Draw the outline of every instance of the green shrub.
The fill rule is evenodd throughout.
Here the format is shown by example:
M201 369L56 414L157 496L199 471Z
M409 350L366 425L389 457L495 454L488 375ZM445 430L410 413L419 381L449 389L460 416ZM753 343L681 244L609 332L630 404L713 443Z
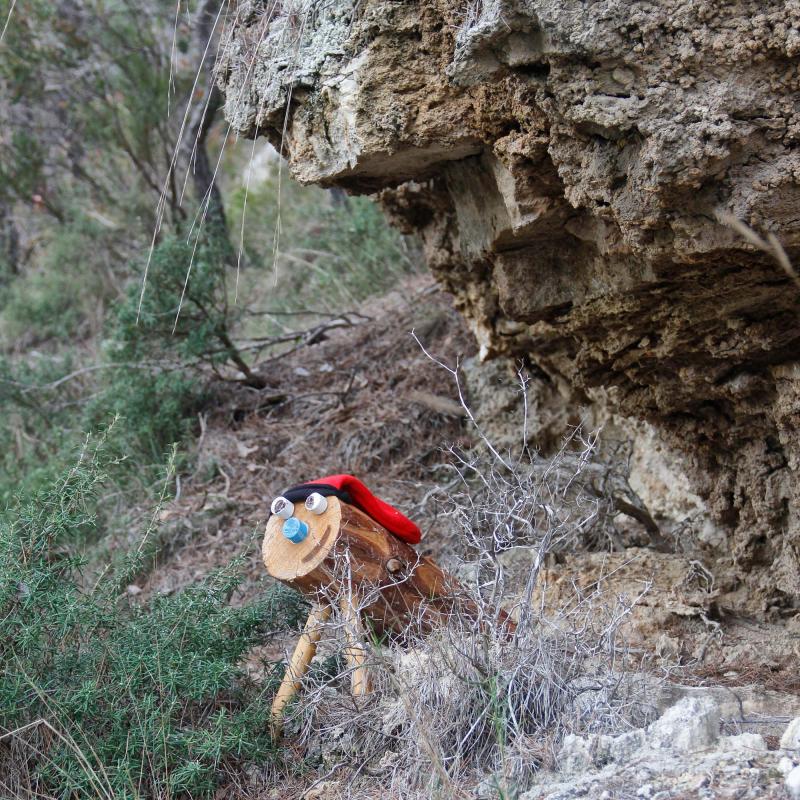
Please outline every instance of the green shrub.
M78 443L69 423L69 413L50 409L41 394L26 392L25 386L40 385L56 380L74 369L74 363L69 356L56 359L50 357L26 358L14 363L0 355L0 467L0 509L4 508L16 494L29 495L54 480L67 462L61 455Z
M207 356L212 363L224 361L224 354L214 353L219 347L219 332L227 329L228 325L224 264L222 251L213 238L204 237L196 246L182 239L168 237L154 249L147 271L146 285L142 296L140 284L130 286L125 300L118 308L113 332L120 358L153 357L170 353L187 360Z
M196 421L195 415L203 407L205 395L203 382L179 370L161 372L131 367L110 370L95 397L86 403L81 423L82 429L95 431L105 427L115 416L122 419L121 432L114 438L113 449L120 455L126 455L132 462L131 466L138 470L160 464L172 444L185 442Z
M53 229L40 245L36 267L25 271L9 280L0 297L0 323L7 343L22 341L29 344L37 344L52 339L67 341L90 330L86 323L98 317L98 307L102 307L109 291L101 277L103 248L100 244L103 232L98 225L79 217L68 223Z
M131 360L177 358L181 363L191 366L204 365L217 374L223 365L231 366L241 374L245 383L260 388L264 385L253 373L234 343L231 330L241 312L241 308L231 308L226 281L226 268L231 258L230 246L226 237L212 226L195 234L192 242L169 236L153 250L147 271L144 293L136 286L131 286L126 300L118 309L114 333L118 360Z
M273 590L255 602L234 608L228 601L239 583L241 562L233 562L199 584L172 596L157 596L142 605L133 604L124 588L152 556L152 530L146 531L133 551L123 555L95 581L82 574L82 560L63 545L96 526L96 505L106 468L102 444L86 447L78 464L32 501L9 510L0 519L0 637L3 668L0 678L0 723L6 747L0 750L0 791L20 796L143 798L161 796L207 796L227 773L248 762L261 763L275 755L268 731L269 697L279 677L268 669L261 685L252 682L240 664L252 646L263 643L266 633L296 625L306 610L298 596L283 589Z
M167 372L125 366L90 375L89 391L68 383L46 388L77 369L74 359L67 352L60 356L21 360L14 364L0 356L0 481L0 510L8 505L13 497L28 498L51 483L73 461L76 449L84 439L84 431L98 431L106 428L114 418L123 418L105 446L117 457L111 476L119 488L147 495L172 444L185 442L205 400L203 385L179 369ZM131 498L135 502L145 498L140 496Z
M422 269L418 245L391 227L375 201L364 197L347 197L341 193L297 184L288 175L286 166L279 179L277 162L268 175L248 187L240 187L230 192L226 212L233 228L240 229L244 215L243 237L245 262L251 267L241 275L240 297L247 297L249 285L263 287L265 269L273 290L266 294L266 304L274 310L322 309L336 313L352 308L366 298L380 294L396 284L401 277ZM229 147L228 170L245 171L252 150L250 144L242 150Z
M139 287L134 284L107 323L107 335L98 360L108 366L85 374L77 381L59 382L79 367L86 354L64 345L54 353L0 358L0 438L0 466L6 467L0 478L0 508L16 493L31 494L64 468L85 431L99 431L117 416L124 420L109 445L119 457L124 455L140 486L152 483L152 467L160 465L171 444L185 442L205 402L209 370L216 371L231 358L223 246L206 236L195 248L170 237L156 248L149 271L147 287L139 316ZM5 307L17 325L38 326L44 336L66 335L73 321L84 318L75 296L83 284L74 274L52 271L40 273L49 290L38 301L29 278L18 279L19 295ZM175 321L189 265L192 269L180 317ZM62 281L67 285L63 292L56 290Z
M160 463L170 444L184 441L205 401L208 374L200 371L201 366L218 373L221 366L240 356L231 342L229 330L233 317L228 307L225 280L226 243L216 237L205 235L194 245L170 236L156 247L149 265L144 296L139 285L131 285L110 324L109 339L105 344L105 361L121 365L105 373L103 386L86 408L83 427L95 431L115 416L123 417L124 439L135 462Z

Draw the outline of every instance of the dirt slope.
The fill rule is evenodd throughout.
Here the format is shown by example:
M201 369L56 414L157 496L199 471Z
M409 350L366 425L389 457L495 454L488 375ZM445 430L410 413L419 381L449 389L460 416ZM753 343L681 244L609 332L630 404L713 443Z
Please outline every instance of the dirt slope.
M251 547L253 584L246 591L256 591L264 570L251 539L261 537L272 498L291 485L328 474L349 472L362 476L376 492L419 520L426 536L422 548L443 551L446 538L436 528L433 505L423 501L431 489L432 467L443 459L439 450L451 443L470 440L446 374L423 354L411 334L412 330L435 354L453 363L470 343L450 299L435 290L428 279L413 279L387 297L358 310L364 317L355 327L331 331L324 340L274 360L268 386L261 391L229 386L219 388L213 409L204 415L197 445L198 465L193 474L182 479L180 495L161 516L175 530L164 537L171 543L169 556L149 579L148 591L172 591L224 562L246 546Z
M432 353L447 363L464 362L465 391L476 420L495 441L509 443L518 432L522 409L512 361L489 372L469 359L469 339L451 298L420 277L359 311L367 317L354 327L332 331L326 339L277 359L269 387L261 391L228 385L219 388L213 408L204 415L197 444L198 464L192 475L182 477L179 497L162 512L167 551L143 588L149 592L170 592L188 584L247 548L250 578L243 596L262 590L264 572L258 552L271 499L291 484L344 470L360 476L377 492L417 520L424 531L420 550L450 565L464 546L441 513L439 488L449 481L447 446L470 448L477 434L458 407L456 386L446 372L426 357L412 336L412 330ZM672 488L657 482L644 493L669 545L669 553L645 547L644 526L622 514L616 518L630 546L620 552L584 552L555 554L545 578L553 602L575 582L585 588L600 580L611 594L638 594L646 582L650 588L633 614L632 625L642 643L676 663L699 660L700 675L733 670L773 686L797 683L790 678L800 646L800 616L769 604L769 596L744 594L731 559L712 559L702 540L692 536L680 508L659 495ZM548 450L565 435L572 420L559 415L559 395L541 391L529 398L533 445ZM651 463L626 462L632 485L642 485ZM523 558L508 563L511 578L523 584L528 563ZM614 445L615 429L611 422L600 437ZM613 458L613 447L601 448L597 458ZM695 510L689 521L698 530L704 524Z

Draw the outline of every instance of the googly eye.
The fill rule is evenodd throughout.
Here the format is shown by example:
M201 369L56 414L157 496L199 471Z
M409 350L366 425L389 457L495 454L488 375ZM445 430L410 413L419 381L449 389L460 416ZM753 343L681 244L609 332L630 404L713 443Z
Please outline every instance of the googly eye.
M306 523L295 517L291 517L285 520L282 530L287 539L294 543L298 543L304 540L308 534L309 528Z
M327 498L318 493L311 493L305 501L305 508L312 513L316 515L321 515L326 511L328 504Z
M271 513L285 520L289 519L294 514L294 504L290 501L280 495L272 501L271 508Z

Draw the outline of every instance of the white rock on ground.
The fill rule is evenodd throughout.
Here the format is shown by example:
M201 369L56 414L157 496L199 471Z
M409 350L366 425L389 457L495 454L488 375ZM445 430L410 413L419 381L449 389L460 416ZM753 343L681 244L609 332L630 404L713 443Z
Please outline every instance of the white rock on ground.
M744 733L720 738L717 746L720 751L734 753L741 753L743 757L767 752L767 747L764 739L761 735L753 733Z
M790 722L782 736L780 742L781 749L786 750L800 750L800 716Z
M795 765L792 759L786 756L784 756L779 760L778 765L778 769L780 773L784 776L786 776L794 769Z
M647 741L652 747L671 750L689 752L705 748L714 744L719 736L720 713L717 704L710 698L686 697L670 708L655 722L648 728Z
M788 794L791 800L800 800L800 765L792 769L786 777L785 782L785 786Z
M579 774L612 762L627 763L645 748L649 750L668 750L672 752L691 752L708 748L716 742L719 736L720 713L717 705L712 698L685 697L671 707L646 730L639 729L617 736L592 734L588 736L566 735L560 751L558 763L562 774ZM731 748L763 748L763 738L753 734L743 734L744 739L739 742L731 741L741 737L728 737L727 746Z
M592 745L597 737L586 737L570 734L564 738L558 757L558 761L562 774L574 774L583 772L593 766L593 750Z
M712 697L702 696L685 697L665 711L663 715L645 729L638 729L619 736L592 734L586 736L572 735L565 737L558 759L559 773L540 773L533 787L521 795L520 800L573 800L620 796L664 800L674 796L705 797L702 793L710 784L723 786L741 800L761 800L768 785L776 788L776 765L781 776L777 781L783 782L783 774L792 800L800 800L800 770L789 757L782 765L777 765L778 753L769 751L762 735L747 732L732 736L720 736L720 707ZM795 780L797 772L798 794L791 794L791 780Z

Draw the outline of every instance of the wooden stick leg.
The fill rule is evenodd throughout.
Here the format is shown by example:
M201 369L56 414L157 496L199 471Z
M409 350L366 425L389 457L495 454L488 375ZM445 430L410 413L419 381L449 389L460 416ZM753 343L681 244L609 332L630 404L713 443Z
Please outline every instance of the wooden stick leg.
M283 713L286 705L295 695L301 686L301 682L316 652L318 642L321 636L321 625L328 620L331 614L331 606L325 605L313 607L305 624L303 632L297 644L278 690L273 701L271 711L271 729L274 738L280 738L283 730Z
M340 608L345 625L345 632L348 644L344 651L348 666L351 670L351 692L354 697L361 697L370 692L369 677L365 666L366 654L362 640L362 630L357 609L353 598L343 597L340 601Z

